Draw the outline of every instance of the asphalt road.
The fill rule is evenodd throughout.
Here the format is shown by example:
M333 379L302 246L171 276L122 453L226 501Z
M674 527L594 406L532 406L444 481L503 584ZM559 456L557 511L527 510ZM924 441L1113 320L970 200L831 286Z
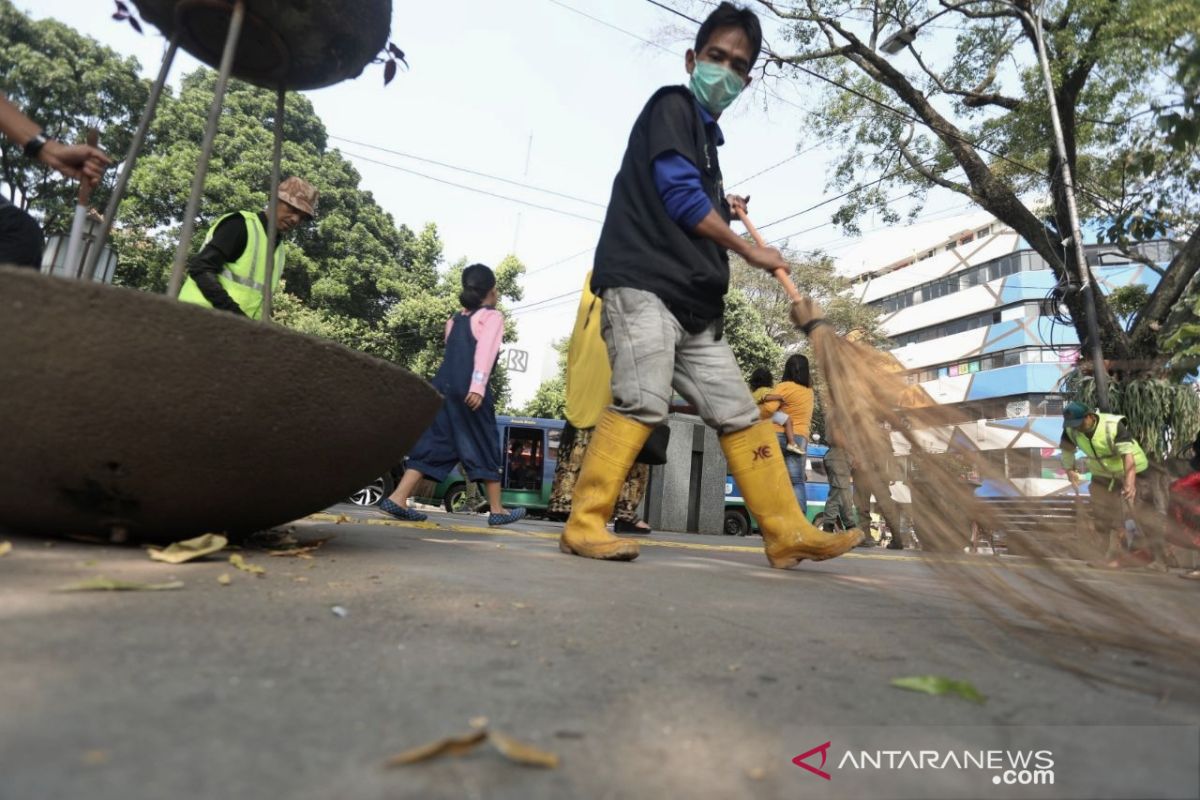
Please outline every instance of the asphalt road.
M1045 652L1005 640L988 618L939 581L916 553L870 550L786 572L768 569L755 539L654 534L635 563L603 563L561 555L556 547L557 525L535 522L488 531L481 517L435 515L424 525L404 525L371 512L342 507L295 524L299 539L336 535L309 559L242 551L246 562L266 569L261 577L232 568L225 555L178 566L151 562L141 549L11 537L15 549L0 560L0 798L119 800L406 798L1187 797L1200 770L1200 702L1194 692L1165 698L1079 678L1054 666ZM902 748L981 746L999 736L1006 747L1051 746L1058 760L1056 787L996 786L986 773L950 769L853 775L832 761L850 740ZM495 729L561 757L556 770L518 766L485 747L463 757L386 769L389 755L443 736L465 732L481 716ZM931 674L967 680L987 697L984 703L905 691L889 685L893 678ZM133 581L183 581L178 591L63 593L54 588L97 575ZM1189 582L1121 575L1133 592L1195 591ZM791 759L830 740L828 781ZM1099 653L1133 674L1156 666L1124 654ZM1183 749L1157 746L1163 736Z

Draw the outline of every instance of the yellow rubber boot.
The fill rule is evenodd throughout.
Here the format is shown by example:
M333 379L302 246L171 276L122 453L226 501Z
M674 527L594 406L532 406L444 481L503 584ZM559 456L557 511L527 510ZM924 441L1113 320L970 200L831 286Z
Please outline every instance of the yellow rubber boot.
M767 420L743 430L722 436L720 440L730 471L742 493L747 508L758 521L770 566L777 568L790 568L805 559L824 560L838 556L855 547L862 539L863 533L856 529L835 533L826 533L817 529L804 517L796 500L772 424Z
M651 427L606 409L602 415L588 444L579 476L572 492L572 510L559 542L562 552L596 559L630 561L640 555L637 541L617 537L607 531L606 526L613 513L619 493L628 473L651 431Z

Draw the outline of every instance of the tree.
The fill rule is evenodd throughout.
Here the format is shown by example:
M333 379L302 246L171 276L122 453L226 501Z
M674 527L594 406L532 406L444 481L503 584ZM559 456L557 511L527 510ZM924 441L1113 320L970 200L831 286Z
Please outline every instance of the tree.
M816 78L826 90L822 102L811 116L812 133L845 148L833 174L832 187L851 191L834 219L853 231L862 212L875 208L891 221L900 220L894 201L913 197L912 214L918 213L929 187L941 187L964 195L1017 231L1052 267L1066 288L1085 285L1066 239L1067 202L1034 49L1033 0L941 0L936 4L910 0L805 0L804 4L759 1L789 25L795 52L769 56L763 69ZM1200 169L1189 154L1168 146L1156 129L1156 113L1187 98L1168 75L1200 25L1200 6L1191 0L1049 0L1042 27L1054 79L1054 99L1065 129L1067 159L1077 184L1082 217L1110 221L1152 218L1187 238L1127 332L1103 297L1097 297L1098 326L1106 354L1119 359L1157 356L1156 331L1200 267L1197 191ZM959 33L949 57L940 57L935 25L921 33L902 56L890 57L879 48L889 32L912 25L917 30L935 13ZM1134 249L1138 240L1160 228L1130 224L1108 233L1134 260L1147 261ZM1071 289L1064 296L1082 341L1087 342L1082 294ZM1022 198L1048 195L1051 203L1043 208ZM1151 175L1134 169L1136 159L1148 160ZM908 192L892 197L898 186Z
M823 306L827 318L842 335L857 330L869 343L878 344L886 341L878 323L879 311L861 302L851 292L851 281L837 274L832 259L823 253L802 254L785 248L784 253L792 268L791 279L801 293L813 297ZM761 318L763 333L785 351L807 348L806 338L792 323L790 315L791 302L781 285L773 276L760 269L752 267L735 255L731 260L731 287L742 293Z
M443 248L436 226L430 222L418 231L396 223L360 185L360 173L336 150L329 148L325 127L305 96L292 92L286 98L282 174L303 176L320 190L317 221L288 235L282 292L276 299L275 322L393 361L429 378L441 362L445 321L457 310L462 263L440 271ZM152 291L165 289L199 151L198 147L212 95L216 74L203 67L184 77L178 95L164 94L145 151L133 173L113 237L119 253L118 283ZM266 207L275 107L273 92L232 80L226 94L221 125L214 147L193 251L200 249L204 233L218 216L232 210ZM497 266L498 286L503 298L519 300L522 292L516 281L525 268L511 256ZM507 399L507 377L503 367L494 371L493 389L502 405ZM515 324L508 321L505 341L515 339Z
M148 83L139 78L139 64L135 58L126 58L58 21L50 19L35 21L16 9L9 0L0 0L0 90L43 128L47 136L65 142L84 141L88 127L98 127L102 145L111 153L124 153L148 95ZM43 225L49 232L68 229L74 212L77 183L61 180L51 168L23 157L21 143L0 140L0 181L7 186L10 200L42 217ZM106 202L115 171L111 169L93 195L93 204L102 205Z

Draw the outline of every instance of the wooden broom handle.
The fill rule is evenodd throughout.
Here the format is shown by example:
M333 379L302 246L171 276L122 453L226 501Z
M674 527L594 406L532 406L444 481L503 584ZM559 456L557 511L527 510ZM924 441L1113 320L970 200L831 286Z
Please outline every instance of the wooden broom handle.
M77 196L77 204L86 207L89 203L92 187L86 179L81 181ZM98 143L98 130L95 128L89 128L86 137L86 142L89 146L96 147Z
M782 286L792 303L800 301L803 297L795 286L787 272L782 269L777 269L772 273L775 278ZM758 246L763 247L767 246L761 235L743 211L738 208L735 212L737 217Z

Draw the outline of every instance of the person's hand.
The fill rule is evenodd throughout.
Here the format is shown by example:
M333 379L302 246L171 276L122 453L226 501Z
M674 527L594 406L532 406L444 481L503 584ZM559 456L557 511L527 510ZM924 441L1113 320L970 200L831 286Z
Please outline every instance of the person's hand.
M799 300L793 302L790 313L792 321L798 328L802 328L815 320L820 319L824 317L823 310L817 302L808 296L804 296Z
M782 254L777 248L767 246L751 245L744 255L745 260L752 266L765 270L771 274L781 269L790 274L790 266Z
M38 159L68 177L86 181L90 186L95 186L103 175L104 171L112 162L106 153L98 148L84 144L67 145L53 140L48 140L38 153Z
M1068 479L1073 486L1078 487L1081 482L1081 477L1079 472L1072 469L1066 470L1066 472Z
M469 392L465 399L465 403L470 410L475 411L481 407L483 399L481 395L475 392Z
M1121 494L1124 499L1131 503L1135 502L1136 496L1136 484L1131 482L1124 485Z
M727 195L726 199L730 207L731 212L735 218L739 218L739 214L748 214L748 203L750 198L748 196L744 198L737 195Z

